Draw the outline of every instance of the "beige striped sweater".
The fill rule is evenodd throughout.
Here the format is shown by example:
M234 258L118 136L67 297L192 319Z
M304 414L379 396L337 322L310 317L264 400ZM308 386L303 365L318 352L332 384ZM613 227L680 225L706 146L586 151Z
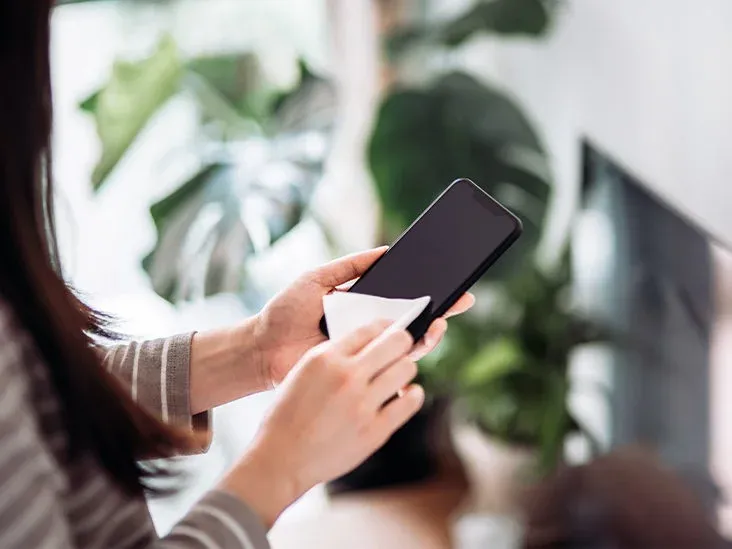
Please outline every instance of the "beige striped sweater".
M30 338L17 323L11 310L0 300L0 549L47 549L260 549L268 547L265 530L252 512L240 499L220 491L210 492L165 538L157 539L144 499L131 499L120 492L91 457L68 464L62 459L68 440L60 421L59 401ZM189 398L190 334L167 339L120 345L109 350L104 364L126 384L137 401L167 422L193 426L207 426L208 413L191 418Z

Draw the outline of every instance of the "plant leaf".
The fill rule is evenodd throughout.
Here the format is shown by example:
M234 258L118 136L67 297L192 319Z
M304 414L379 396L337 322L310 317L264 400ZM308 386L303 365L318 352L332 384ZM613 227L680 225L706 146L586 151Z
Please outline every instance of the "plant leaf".
M158 234L155 248L143 260L143 267L149 276L154 290L162 297L172 302L176 301L181 292L180 278L189 273L183 272L187 263L181 256L188 232L213 193L212 189L225 174L227 167L222 164L213 164L205 167L170 195L151 206L150 212Z
M478 33L483 32L500 36L525 36L534 37L543 35L549 27L555 2L548 0L479 0L469 10L453 19L433 25L420 24L399 28L388 37L386 43L386 51L390 59L396 59L418 45L440 45L450 47L457 47Z
M250 305L256 305L261 297L252 286L246 263L252 256L266 250L296 226L307 212L311 195L322 174L335 112L333 94L323 94L324 89L334 91L329 83L313 74L301 63L301 81L291 90L278 97L262 82L258 64L253 56L200 59L191 63L183 83L196 94L208 121L217 123L216 129L225 130L206 150L216 162L208 165L176 191L152 207L151 212L159 236L154 250L142 261L156 292L172 302L201 298L223 292L236 292ZM268 100L252 112L250 98L261 91ZM240 79L230 73L241 72Z
M101 92L99 89L91 94L86 98L79 103L79 108L83 111L90 114L94 114L97 108L99 96L100 96Z
M479 2L463 15L450 22L441 29L440 38L443 43L448 46L458 46L478 32L486 32L503 36L510 35L540 36L549 28L550 18L549 8L543 0L489 0Z
M515 340L508 338L501 338L486 345L464 365L461 375L461 383L463 387L469 387L484 386L497 380L506 375L516 371L521 366L523 357L520 348Z
M177 91L181 70L181 63L175 43L169 35L160 41L156 50L149 58L137 62L116 61L109 82L101 89L82 101L80 107L94 115L102 149L101 156L92 175L92 183L95 190L99 189L140 132L158 110Z
M564 375L555 374L548 377L543 402L543 415L541 425L540 437L539 460L540 472L547 473L555 469L562 458L565 438L570 424L570 418L567 408L567 394L568 382Z
M383 209L385 236L390 239L397 235L451 182L460 177L467 177L504 202L525 221L524 234L512 251L488 272L490 277L499 278L533 252L539 240L547 211L550 188L549 169L536 171L536 162L546 165L547 160L538 136L524 115L509 97L484 85L463 72L446 74L426 89L404 89L390 94L381 106L369 146L369 161ZM521 159L532 155L531 166L522 164Z
M462 396L460 401L466 402L466 407L472 416L485 431L511 444L520 444L535 447L540 445L541 428L544 417L542 390L543 380L522 370L516 370L492 385L484 386L478 391L469 392Z
M257 55L251 52L246 52L239 54L231 54L197 58L189 61L186 65L187 69L203 78L226 100L243 114L249 115L251 109L247 108L246 98L259 91L265 86L264 77ZM264 113L258 112L256 117L261 117Z
M157 293L172 302L197 299L224 292L242 293L247 277L245 263L248 258L267 249L299 223L304 215L315 185L319 179L324 158L319 163L313 158L302 161L303 147L294 136L275 140L251 139L237 144L227 161L207 166L173 193L151 207L151 212L158 234L156 246L143 262Z

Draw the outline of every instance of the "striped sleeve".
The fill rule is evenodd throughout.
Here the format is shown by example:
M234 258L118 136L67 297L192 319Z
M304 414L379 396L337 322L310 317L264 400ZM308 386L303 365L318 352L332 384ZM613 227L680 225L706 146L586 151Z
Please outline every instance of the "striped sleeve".
M23 367L25 351L21 343L22 335L9 331L7 317L0 312L0 442L0 530L0 547L6 549L40 547L58 549L73 548L69 526L62 510L64 481L56 466L50 449L46 446L30 402L27 373Z
M270 547L264 526L259 519L242 501L227 493L219 491L212 491L190 511L186 517L174 527L168 536L161 540L161 549L185 548L218 549L266 549Z
M186 334L168 338L138 342L132 342L111 347L105 351L104 364L106 368L129 388L133 399L164 422L191 428L198 432L209 433L208 441L210 444L211 420L210 411L192 415L190 403L190 367L191 345L193 334Z

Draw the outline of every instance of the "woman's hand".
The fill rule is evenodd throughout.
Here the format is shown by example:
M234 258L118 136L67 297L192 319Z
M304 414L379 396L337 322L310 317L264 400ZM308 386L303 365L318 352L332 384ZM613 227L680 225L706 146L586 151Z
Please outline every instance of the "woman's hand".
M255 329L256 345L261 355L264 372L273 386L280 383L298 360L310 349L326 340L318 326L323 313L322 298L338 288L360 277L388 248L382 247L338 259L302 276L271 301L258 316ZM444 336L447 326L445 318L465 312L475 303L472 294L464 294L445 316L433 322L425 336L412 351L412 356L416 361L431 351Z
M261 313L232 328L196 334L191 348L191 412L195 414L260 391L268 389L280 383L307 351L326 340L318 326L323 313L322 297L360 277L372 263L382 255L387 248L380 248L338 259L300 277L270 302ZM432 350L443 337L447 328L446 318L466 311L474 304L473 295L465 294L444 317L434 321L425 336L412 350L412 359L417 360Z
M275 406L264 422L249 452L223 483L222 488L234 493L246 501L257 511L268 526L272 525L281 511L316 484L331 480L353 469L382 445L391 435L420 409L425 398L421 387L410 384L417 374L417 365L407 356L413 344L411 336L406 332L387 329L388 322L379 322L359 330L339 341L323 343L308 351L282 383ZM399 397L389 400L399 392Z

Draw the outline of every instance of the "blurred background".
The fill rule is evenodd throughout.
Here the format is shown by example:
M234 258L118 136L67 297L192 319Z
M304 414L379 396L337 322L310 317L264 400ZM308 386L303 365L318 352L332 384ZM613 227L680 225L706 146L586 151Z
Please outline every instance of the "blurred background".
M288 512L271 536L275 547L357 547L354 530L366 526L365 547L461 547L518 546L516 496L520 486L565 464L581 463L628 443L648 446L691 485L724 532L732 534L732 421L732 184L732 70L725 59L732 48L732 5L722 0L194 0L64 1L54 10L52 48L56 119L54 140L60 238L67 276L98 306L118 315L123 331L139 338L230 325L253 313L299 273L339 255L392 241L454 178L469 177L522 217L525 237L475 288L480 302L472 313L455 321L441 347L421 364L421 377L430 397L424 411L361 468L328 488L317 488ZM166 531L244 450L272 397L266 393L224 406L214 414L215 437L210 453L184 461L191 480L183 493L151 504L158 529Z

